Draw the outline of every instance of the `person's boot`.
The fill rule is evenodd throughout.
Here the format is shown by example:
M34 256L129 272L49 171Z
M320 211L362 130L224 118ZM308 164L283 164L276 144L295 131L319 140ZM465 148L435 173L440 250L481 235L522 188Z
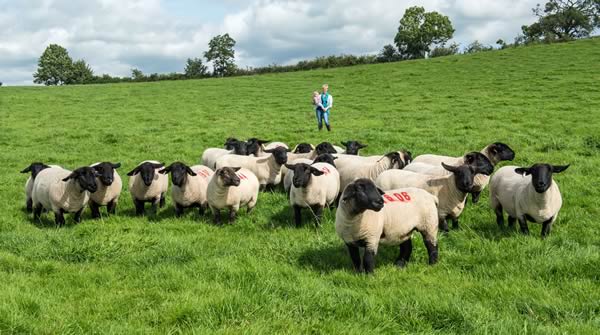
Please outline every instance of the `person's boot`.
M322 125L319 125L318 128L319 131L322 131Z
M326 125L327 130L330 131L331 131L331 126L330 125Z

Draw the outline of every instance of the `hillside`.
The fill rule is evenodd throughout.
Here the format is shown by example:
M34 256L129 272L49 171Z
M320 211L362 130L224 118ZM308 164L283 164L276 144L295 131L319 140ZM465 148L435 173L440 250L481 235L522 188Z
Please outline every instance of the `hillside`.
M600 212L600 38L572 42L434 59L303 72L209 80L65 87L0 87L0 283L0 333L178 333L366 333L596 333L600 327L600 236L598 232ZM317 232L308 221L301 230L292 226L292 211L283 192L261 194L254 214L241 214L235 226L216 227L193 212L175 220L171 202L156 218L136 218L130 196L124 189L116 216L94 222L86 210L83 223L55 229L52 214L37 224L24 212L23 186L27 177L18 172L35 160L73 168L103 160L120 161L122 177L143 159L196 163L205 147L219 147L228 136L241 138L258 137L291 143L357 139L369 145L363 154L378 154L405 147L415 155L427 153L463 154L497 141L508 143L516 152L515 165L527 166L535 162L572 165L566 172L555 176L564 197L564 207L548 240L539 239L540 225L530 224L531 236L500 230L489 207L487 189L478 205L469 205L461 219L462 229L440 237L440 262L432 267L426 265L426 252L417 234L410 266L400 271L392 265L398 248L381 247L374 277L353 275L345 247L334 231L335 210L326 210L324 226ZM335 98L331 134L317 132L309 95L326 82Z

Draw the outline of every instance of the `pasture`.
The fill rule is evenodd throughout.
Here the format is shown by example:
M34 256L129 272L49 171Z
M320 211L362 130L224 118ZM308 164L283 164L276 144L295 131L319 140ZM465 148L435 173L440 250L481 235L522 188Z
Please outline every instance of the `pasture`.
M592 334L600 330L600 65L600 38L580 41L418 61L240 78L94 86L50 87L2 87L0 96L0 333L309 333L547 333ZM369 145L360 154L378 154L405 148L414 154L443 153L457 156L499 140L510 145L516 152L515 165L527 166L535 162L572 165L566 172L555 176L563 194L564 206L549 238L540 240L540 225L530 224L531 236L497 228L486 189L479 204L469 204L461 218L461 229L440 237L439 264L426 266L427 253L417 233L410 265L401 271L393 265L398 248L381 246L374 276L354 275L346 248L334 231L335 210L325 210L324 223L318 231L308 219L301 229L294 228L292 211L283 192L261 193L253 214L240 213L236 225L219 227L192 211L176 220L169 195L167 208L148 218L134 218L134 206L125 189L115 216L93 222L87 209L82 224L75 225L69 215L65 228L55 228L52 214L35 223L24 211L23 186L27 177L18 172L35 160L73 168L105 160L122 162L121 177L143 159L197 163L204 148L221 146L229 135L242 139L257 137L291 143L357 139ZM327 81L335 101L331 133L317 131L309 95Z

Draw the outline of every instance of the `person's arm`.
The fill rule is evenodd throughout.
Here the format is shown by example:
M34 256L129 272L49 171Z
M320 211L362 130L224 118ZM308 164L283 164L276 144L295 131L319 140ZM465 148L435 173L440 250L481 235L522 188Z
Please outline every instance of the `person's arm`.
M328 111L332 108L333 104L333 97L330 95L329 94L328 101L328 106L326 111Z

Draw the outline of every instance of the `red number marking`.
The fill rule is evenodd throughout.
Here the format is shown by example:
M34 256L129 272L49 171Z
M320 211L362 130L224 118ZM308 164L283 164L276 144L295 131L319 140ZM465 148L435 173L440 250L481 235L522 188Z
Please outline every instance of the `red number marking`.
M410 195L406 192L402 192L400 193L393 193L393 195L385 194L383 195L384 201L384 203L394 202L398 201L402 202L406 202L411 201L411 199Z
M237 173L238 177L242 180L248 179L245 175L241 173Z
M329 174L330 172L330 170L326 167L322 167L321 171L325 173L323 174Z
M199 174L203 177L206 178L210 176L209 172L205 170L199 170L198 173Z

